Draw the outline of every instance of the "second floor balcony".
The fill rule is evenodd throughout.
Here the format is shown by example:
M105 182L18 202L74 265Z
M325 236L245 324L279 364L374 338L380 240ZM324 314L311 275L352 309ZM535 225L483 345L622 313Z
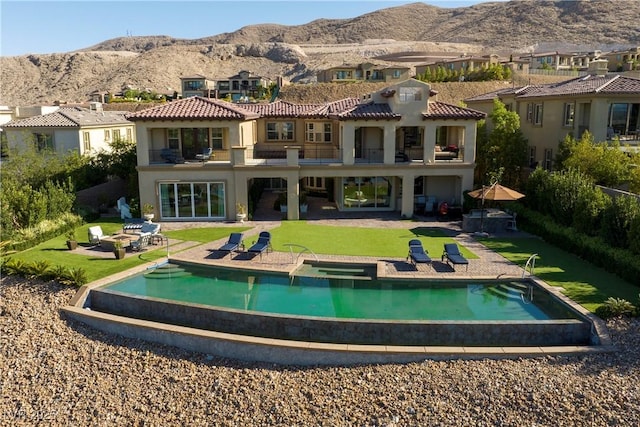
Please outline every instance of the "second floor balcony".
M385 153L383 149L355 149L346 153L343 149L333 146L314 145L295 148L298 164L381 164L428 164L433 162L438 163L463 162L463 149L456 146L442 147L436 146L433 153L433 157L425 154L425 150L421 147L408 148L394 151L393 155L387 156L389 160L385 162ZM233 149L212 150L211 156L206 159L199 158L194 150L164 149L149 150L149 164L153 165L180 164L234 163ZM289 146L271 146L264 144L243 149L243 160L244 164L266 165L287 164Z

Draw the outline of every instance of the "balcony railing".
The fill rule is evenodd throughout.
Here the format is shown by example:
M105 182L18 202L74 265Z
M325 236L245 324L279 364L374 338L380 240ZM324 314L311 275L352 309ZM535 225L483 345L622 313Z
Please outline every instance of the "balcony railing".
M183 157L181 151L177 149L168 149L159 149L149 150L149 164L167 163L172 164L181 163L202 163L218 161L229 162L231 159L231 154L229 150L214 150L209 160L203 161L195 158L195 155L191 156Z

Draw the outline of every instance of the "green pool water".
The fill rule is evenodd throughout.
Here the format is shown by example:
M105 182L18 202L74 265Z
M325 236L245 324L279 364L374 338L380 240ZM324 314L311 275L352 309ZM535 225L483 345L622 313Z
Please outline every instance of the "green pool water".
M218 268L190 266L168 266L109 285L105 290L146 297L241 310L292 315L338 318L404 320L538 320L574 318L568 310L539 289L533 294L533 304L528 297L528 285L520 282L435 282L423 280L367 280L289 276L285 274Z

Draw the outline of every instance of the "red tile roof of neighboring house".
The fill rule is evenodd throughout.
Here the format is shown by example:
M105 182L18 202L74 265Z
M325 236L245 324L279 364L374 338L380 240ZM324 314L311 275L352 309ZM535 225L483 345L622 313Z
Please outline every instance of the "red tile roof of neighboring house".
M11 121L2 125L3 128L26 128L49 127L77 128L85 126L92 126L130 124L126 117L126 111L93 111L85 108L77 107L64 107L52 113Z
M246 120L258 118L258 114L242 106L235 104L223 101L198 97L190 97L184 99L170 102L164 105L133 113L128 116L130 121L153 120L180 119L202 120L215 119L238 120Z
M546 97L553 96L569 96L587 94L618 94L631 95L640 94L640 79L619 75L612 75L608 74L603 76L589 75L557 83L532 86L527 86L516 88L502 89L466 99L465 101L479 101L488 100L499 97L502 95L513 95L517 98Z
M486 113L479 111L454 105L435 101L437 102L429 102L427 112L422 114L425 120L430 119L473 119L478 120L486 117Z

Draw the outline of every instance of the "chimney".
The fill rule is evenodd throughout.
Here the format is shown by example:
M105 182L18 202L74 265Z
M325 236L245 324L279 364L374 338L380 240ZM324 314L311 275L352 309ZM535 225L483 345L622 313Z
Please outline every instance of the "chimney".
M589 74L599 76L603 76L607 74L608 70L608 60L600 58L592 60L589 64L588 70Z

